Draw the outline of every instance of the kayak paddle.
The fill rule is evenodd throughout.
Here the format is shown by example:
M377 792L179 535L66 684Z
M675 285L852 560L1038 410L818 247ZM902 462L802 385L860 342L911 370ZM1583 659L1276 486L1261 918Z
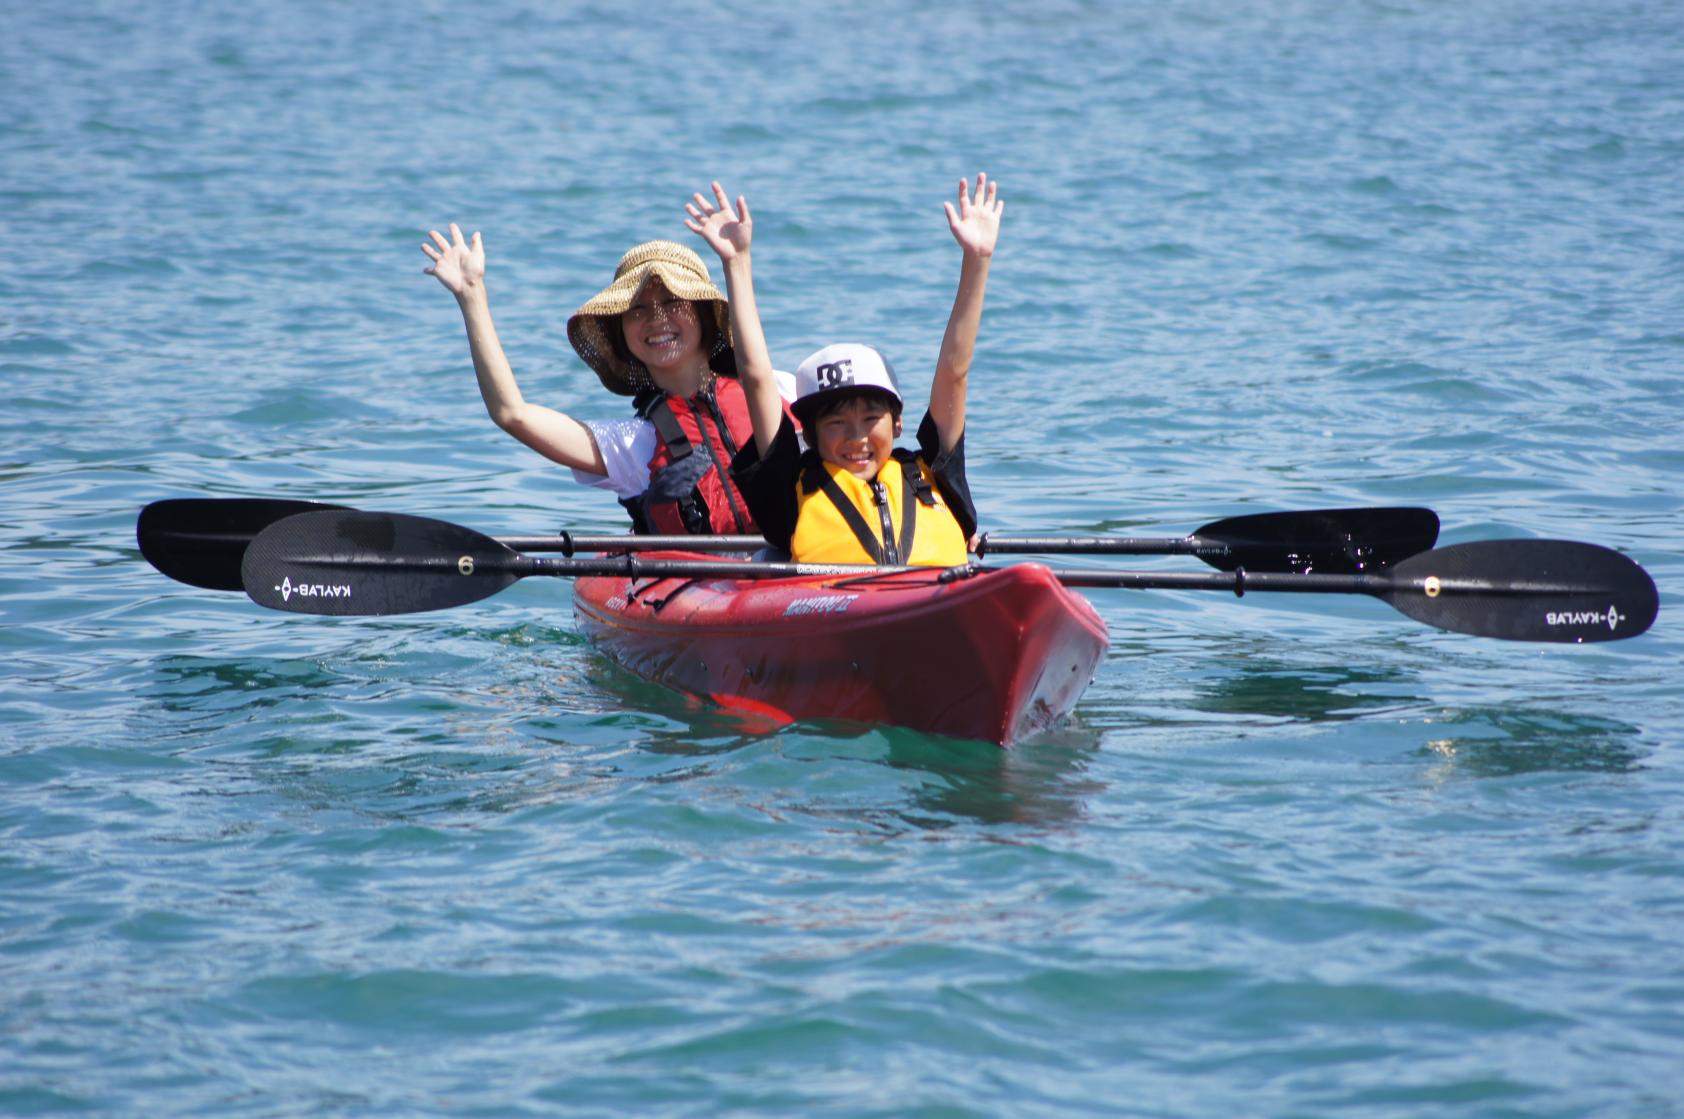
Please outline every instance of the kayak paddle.
M212 590L243 590L240 574L240 560L253 537L274 522L305 512L348 510L345 506L303 500L230 498L226 499L167 499L150 503L140 512L135 533L142 556L163 574L184 583Z
M1200 590L1257 591L1300 593L1361 593L1375 596L1413 619L1445 630L1500 639L1570 643L1599 642L1638 636L1651 626L1658 611L1658 592L1652 579L1639 564L1619 552L1594 544L1560 540L1517 539L1469 542L1435 549L1412 556L1383 573L1360 575L1253 573L1242 568L1229 575L1060 570L1054 572L1066 586Z
M948 569L693 560L645 560L632 553L588 559L546 559L517 553L496 539L451 523L400 514L318 511L293 516L260 531L244 554L241 577L248 596L261 605L298 613L363 616L418 612L466 604L489 597L524 577L609 575L657 578L772 578L833 575L877 576L918 569L944 579L965 578L988 569L973 564ZM1072 587L1364 594L1379 598L1413 619L1451 631L1506 639L1557 642L1606 641L1638 635L1650 627L1658 609L1658 594L1648 574L1630 558L1598 545L1556 540L1507 540L1468 543L1422 552L1379 574L1297 574L1239 569L1226 573L1053 570L1059 580Z
M1149 538L1006 536L983 534L974 551L980 559L989 553L1080 554L1190 554L1221 571L1233 571L1241 567L1256 572L1355 574L1386 569L1407 558L1433 548L1439 532L1439 519L1432 510L1419 507L1374 507L1251 514L1218 520L1183 538Z
M982 535L975 554L1187 554L1226 572L1242 566L1253 572L1357 573L1381 570L1434 546L1440 521L1429 508L1380 507L1251 514L1215 521L1184 537L1156 538ZM220 590L241 590L240 560L249 541L270 524L306 511L347 511L346 506L289 499L210 499L165 499L145 506L136 525L141 554L162 573L191 585ZM641 550L677 550L711 552L753 552L764 545L762 538L747 536L640 536L565 532L552 536L500 537L499 542L515 551L573 554Z

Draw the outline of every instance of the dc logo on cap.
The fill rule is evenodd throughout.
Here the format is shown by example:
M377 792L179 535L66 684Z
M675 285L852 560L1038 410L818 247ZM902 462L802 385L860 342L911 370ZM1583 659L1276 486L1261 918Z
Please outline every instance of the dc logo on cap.
M815 380L820 389L832 389L855 383L851 359L843 359L837 362L820 364L815 369Z

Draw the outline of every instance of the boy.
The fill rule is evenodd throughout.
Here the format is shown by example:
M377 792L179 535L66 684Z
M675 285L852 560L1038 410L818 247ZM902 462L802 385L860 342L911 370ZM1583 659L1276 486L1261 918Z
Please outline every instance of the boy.
M778 394L754 297L750 259L753 220L741 195L734 211L719 183L712 184L717 206L698 193L688 205L686 225L718 252L725 272L741 380L747 396L755 440L735 457L731 471L767 541L799 562L953 565L965 563L977 520L964 473L963 440L967 381L1003 204L996 196L997 186L979 173L974 191L961 179L957 206L943 203L950 229L962 250L961 279L939 353L927 412L917 430L918 451L896 449L893 441L902 434L902 399L890 365L871 347L850 343L827 346L803 361L797 371L797 399L791 407L809 449L803 454Z

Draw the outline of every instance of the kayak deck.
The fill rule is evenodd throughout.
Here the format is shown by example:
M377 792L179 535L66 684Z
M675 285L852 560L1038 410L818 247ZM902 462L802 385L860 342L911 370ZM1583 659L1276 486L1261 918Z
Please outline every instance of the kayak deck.
M880 574L753 580L582 576L575 585L574 603L581 630L609 657L641 676L723 705L784 721L824 717L904 726L935 734L1008 745L1056 723L1069 713L1087 686L1109 639L1104 623L1086 600L1068 590L1041 564L1020 564L943 583L940 569Z

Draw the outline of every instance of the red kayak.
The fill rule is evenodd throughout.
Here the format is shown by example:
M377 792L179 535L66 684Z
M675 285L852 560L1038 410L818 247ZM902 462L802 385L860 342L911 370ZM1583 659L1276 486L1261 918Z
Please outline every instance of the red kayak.
M831 718L905 726L934 734L1008 745L1054 724L1069 713L1091 679L1109 640L1106 626L1086 600L1068 590L1043 565L1027 563L944 582L939 569L877 574L773 579L580 577L573 599L581 628L609 657L644 677L727 706L785 720ZM693 559L689 553L656 553L647 558Z

